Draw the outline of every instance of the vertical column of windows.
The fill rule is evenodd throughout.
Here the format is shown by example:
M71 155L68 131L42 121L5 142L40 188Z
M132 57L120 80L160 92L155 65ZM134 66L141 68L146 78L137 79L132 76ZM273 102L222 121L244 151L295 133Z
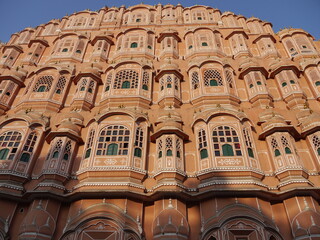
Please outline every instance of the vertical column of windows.
M29 162L30 158L32 154L38 137L37 136L36 132L31 132L33 133L30 133L23 147L23 150L20 159L20 161L25 162Z
M110 89L111 82L112 78L112 73L109 73L107 76L105 87L105 92L109 91Z
M245 142L247 148L248 156L252 158L254 158L253 145L249 132L247 128L244 128L243 131Z
M92 129L89 134L87 141L85 154L85 158L89 158L91 154L92 150L94 135L95 135L95 131L96 130Z
M206 133L204 129L200 129L202 130L199 130L198 135L199 147L200 157L201 159L208 158L208 152L207 148L208 146L206 137Z
M134 156L136 157L140 157L141 159L142 155L143 139L143 132L142 128L138 127L136 130L135 143Z
M191 76L192 88L193 89L197 89L199 86L199 77L198 72L193 72Z
M66 82L66 78L63 76L61 76L61 78L60 76L56 86L55 93L60 94L64 91L65 86Z
M147 90L149 89L149 73L145 71L143 74L142 83L142 89Z
M71 154L71 150L72 146L71 141L68 141L66 144L63 155L63 160L67 160L65 161L69 160L69 158Z

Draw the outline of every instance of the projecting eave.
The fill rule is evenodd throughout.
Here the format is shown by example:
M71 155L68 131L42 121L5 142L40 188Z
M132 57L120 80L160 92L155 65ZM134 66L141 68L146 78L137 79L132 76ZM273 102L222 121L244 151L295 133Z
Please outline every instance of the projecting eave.
M49 45L47 41L48 40L40 39L31 39L28 45L29 49L31 47L33 43L39 43L46 47L49 47Z
M21 46L14 44L10 45L5 45L2 50L2 54L3 53L8 49L12 48L19 52L19 53L23 53L23 48Z
M265 140L267 136L268 136L274 133L279 132L287 132L292 136L293 136L295 140L299 140L301 137L300 135L293 125L288 125L286 126L273 126L273 127L262 132L259 136L259 140Z
M249 121L252 127L253 126L254 126L244 112L227 109L220 107L221 108L216 108L208 109L202 112L199 112L194 115L194 119L192 123L191 124L192 129L196 123L200 121L202 121L206 123L208 123L213 117L218 116L228 115L236 118L241 122Z
M258 37L253 40L253 42L254 44L260 40L261 39L265 38L269 38L275 43L276 43L276 39L275 38L272 34L268 33L265 33L258 36Z
M41 127L41 128L44 132L49 130L50 129L49 124L49 118L41 114L35 112L29 111L24 112L26 113L18 113L12 116L8 115L4 116L0 118L0 128L11 122L18 120L26 122L29 128Z
M259 71L264 75L267 80L268 78L268 72L264 67L260 66L248 66L242 69L241 70L240 74L239 75L239 79L243 79L246 74L252 71Z
M105 119L110 116L117 115L125 115L129 116L135 121L141 120L147 122L147 125L150 126L150 123L148 117L145 113L143 113L138 110L134 110L128 109L120 108L118 109L111 109L104 112L98 114L92 119L88 122L87 127L91 122L95 121L99 123Z
M238 34L243 34L244 35L246 39L250 39L249 38L247 34L244 30L235 30L237 31L233 31L228 35L227 35L225 39L227 40L233 36L233 35Z
M95 45L96 42L100 40L103 40L109 43L110 45L114 45L114 42L112 40L113 34L109 33L110 34L106 33L107 36L101 36L101 35L94 37L94 39L90 42L92 46Z

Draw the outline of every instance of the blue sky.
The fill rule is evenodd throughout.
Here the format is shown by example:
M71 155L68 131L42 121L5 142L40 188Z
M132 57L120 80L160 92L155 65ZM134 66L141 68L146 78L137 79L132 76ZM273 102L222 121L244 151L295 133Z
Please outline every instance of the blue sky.
M320 39L320 0L201 0L168 0L164 1L160 0L154 1L146 0L142 3L153 5L158 3L165 4L170 3L174 5L180 3L184 6L201 5L207 5L222 10L220 12L229 11L249 17L255 16L263 20L271 22L276 32L281 28L287 27L302 28L311 34L318 40ZM53 19L61 18L68 14L86 9L97 10L105 6L119 6L123 5L130 6L141 3L141 1L131 0L0 0L0 41L7 42L12 34L22 30L27 27L34 27L47 22Z

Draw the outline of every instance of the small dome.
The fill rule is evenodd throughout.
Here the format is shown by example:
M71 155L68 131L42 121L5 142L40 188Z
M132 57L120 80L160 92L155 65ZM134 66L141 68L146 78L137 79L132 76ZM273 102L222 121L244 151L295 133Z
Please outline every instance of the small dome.
M80 127L79 127L70 121L64 121L59 125L58 129L58 132L69 132L73 134L73 135L80 136Z
M20 227L20 234L27 235L38 235L40 234L52 237L54 233L55 229L55 223L53 217L44 209L43 208L41 204L41 201L39 201L39 205L31 210L27 215L24 220L21 226Z
M155 236L165 234L175 235L179 235L187 238L189 235L189 227L186 218L176 209L170 204L167 208L160 212L160 213L156 218L153 225L154 226L153 231L153 235Z

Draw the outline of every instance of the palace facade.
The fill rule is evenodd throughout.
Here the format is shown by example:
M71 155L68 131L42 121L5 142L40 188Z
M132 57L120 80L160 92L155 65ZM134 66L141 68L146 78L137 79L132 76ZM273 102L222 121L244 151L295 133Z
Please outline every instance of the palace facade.
M0 239L38 240L166 240L310 240L320 239L320 54L320 43L304 30L289 28L274 34L272 24L254 17L248 18L205 6L183 7L179 5L152 6L143 4L130 7L106 7L96 11L83 11L13 34L9 42L0 46Z

